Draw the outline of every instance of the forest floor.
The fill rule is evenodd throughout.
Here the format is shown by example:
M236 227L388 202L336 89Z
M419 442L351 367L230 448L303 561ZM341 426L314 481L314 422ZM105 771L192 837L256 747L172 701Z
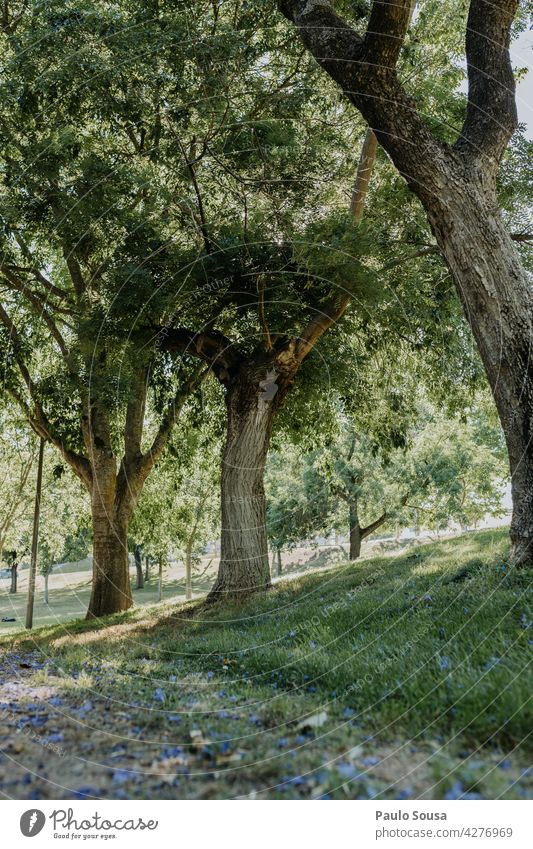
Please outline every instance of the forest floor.
M142 607L95 623L78 620L0 638L0 795L14 799L139 798L378 798L382 799L531 798L533 791L529 737L533 724L528 663L533 642L531 607L527 604L532 574L507 567L507 534L492 530L419 547L401 556L374 558L279 582L272 591L234 606L167 603Z

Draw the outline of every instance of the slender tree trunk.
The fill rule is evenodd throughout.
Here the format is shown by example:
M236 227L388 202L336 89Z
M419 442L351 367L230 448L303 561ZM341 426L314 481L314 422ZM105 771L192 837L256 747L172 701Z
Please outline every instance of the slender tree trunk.
M30 630L33 626L35 586L36 571L37 567L38 547L41 501L44 449L45 440L41 437L39 449L35 504L34 511L31 554L30 568L28 582L28 591L26 617L25 627Z
M162 599L162 589L163 567L163 558L160 556L158 560L158 601L160 602Z
M13 563L11 566L11 577L10 594L17 594L18 574L18 563Z
M229 385L226 392L227 420L227 435L222 460L221 483L221 507L222 519L221 542L221 557L217 579L208 598L211 602L224 594L241 598L254 591L266 589L271 585L266 528L266 510L263 477L275 413L280 403L275 367L255 364L242 369Z
M359 558L361 551L361 545L362 539L361 530L358 513L357 500L355 499L349 504L349 538L350 546L349 557L350 561L354 560Z
M135 545L134 550L134 555L136 570L136 589L144 589L144 578L142 564L141 545Z
M187 542L186 551L186 600L192 600L192 552L193 540L189 539Z
M145 582L149 582L149 574L150 560L149 556L145 556L145 569L144 578Z
M47 572L44 576L44 602L47 606L49 603L49 573Z
M533 295L519 256L499 211L495 192L482 186L481 181L472 178L468 184L458 173L458 180L447 188L447 195L439 200L438 209L427 209L432 228L456 282L458 292L478 346L502 425L508 452L512 483L513 512L510 532L512 547L512 561L518 565L533 565L533 361L531 353L533 334ZM440 208L444 199L445 209Z
M282 568L281 549L277 548L276 554L277 560L277 576L281 576L282 572Z

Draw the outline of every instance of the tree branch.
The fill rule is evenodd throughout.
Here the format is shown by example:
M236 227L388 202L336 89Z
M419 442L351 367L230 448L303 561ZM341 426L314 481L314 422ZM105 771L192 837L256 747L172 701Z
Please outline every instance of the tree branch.
M152 467L160 457L165 447L187 399L199 387L209 374L210 369L199 366L182 386L178 390L172 402L163 417L160 427L150 448L141 458L139 464L139 471L144 480Z
M468 74L468 100L466 117L461 135L456 144L456 149L474 156L492 159L497 167L518 122L515 98L515 83L509 51L511 26L518 7L518 0L471 0L466 31L466 51Z
M334 298L321 309L317 309L317 313L311 320L294 343L294 355L299 364L310 352L324 333L339 320L347 309L351 301L351 295L348 293L342 293Z
M389 517L389 513L384 512L380 517L366 527L360 529L361 539L364 539L370 535L382 525L384 524Z
M2 305L0 303L0 320L9 332L14 358L34 407L35 413L31 412L29 405L20 397L16 391L11 390L11 395L21 408L33 430L41 437L45 439L58 448L65 459L90 490L92 483L92 470L89 461L81 455L65 447L64 443L56 435L44 411L29 371L20 354L22 346L19 334L16 327Z
M363 47L366 60L379 68L378 72L383 69L394 69L398 59L411 18L413 2L410 0L376 0L373 4L366 34L364 40Z
M65 360L70 356L66 342L42 300L26 285L21 281L4 266L0 271L10 287L23 295L29 302L38 316L42 318L56 342Z
M138 370L134 378L135 384L132 395L128 400L126 412L126 416L124 432L124 444L125 450L124 459L127 466L141 455L141 445L146 404L147 390L147 376L145 368Z
M258 308L259 322L263 332L263 334L265 349L268 352L272 350L272 341L266 318L265 309L265 302L264 298L265 288L265 283L263 275L259 275L257 282L258 302Z
M374 1L367 32L363 38L335 12L328 0L278 0L278 5L283 14L296 25L300 37L318 63L342 88L347 97L361 113L381 144L410 185L419 191L429 191L436 178L436 164L443 156L450 155L447 146L437 140L418 112L415 102L405 91L397 76L395 67L408 26L411 12L411 0Z
M218 378L222 380L236 363L237 356L231 341L221 333L215 330L197 333L186 328L158 328L159 339L157 343L163 350L188 354L198 357L208 364Z
M360 157L353 191L350 206L350 210L355 226L357 226L361 223L364 211L364 207L375 162L378 144L376 136L369 127L366 132Z

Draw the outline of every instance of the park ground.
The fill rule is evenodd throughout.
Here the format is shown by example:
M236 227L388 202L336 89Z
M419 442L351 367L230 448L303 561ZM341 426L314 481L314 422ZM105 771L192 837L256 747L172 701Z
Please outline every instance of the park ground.
M533 787L529 738L533 724L528 666L532 646L531 572L509 569L506 531L490 530L413 548L402 555L368 558L355 564L340 564L278 582L271 591L237 605L205 607L201 599L187 604L167 599L94 623L73 619L25 633L20 631L0 637L0 792L5 799L140 798L378 798L382 799L531 798Z

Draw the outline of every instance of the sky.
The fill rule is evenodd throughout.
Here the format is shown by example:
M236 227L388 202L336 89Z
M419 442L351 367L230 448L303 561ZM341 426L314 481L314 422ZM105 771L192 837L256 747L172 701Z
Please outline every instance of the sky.
M517 85L517 105L520 123L527 124L527 135L529 139L533 139L533 70L532 66L533 48L533 30L525 30L520 36L511 46L511 56L513 64L516 68L529 68L529 72L523 80Z

